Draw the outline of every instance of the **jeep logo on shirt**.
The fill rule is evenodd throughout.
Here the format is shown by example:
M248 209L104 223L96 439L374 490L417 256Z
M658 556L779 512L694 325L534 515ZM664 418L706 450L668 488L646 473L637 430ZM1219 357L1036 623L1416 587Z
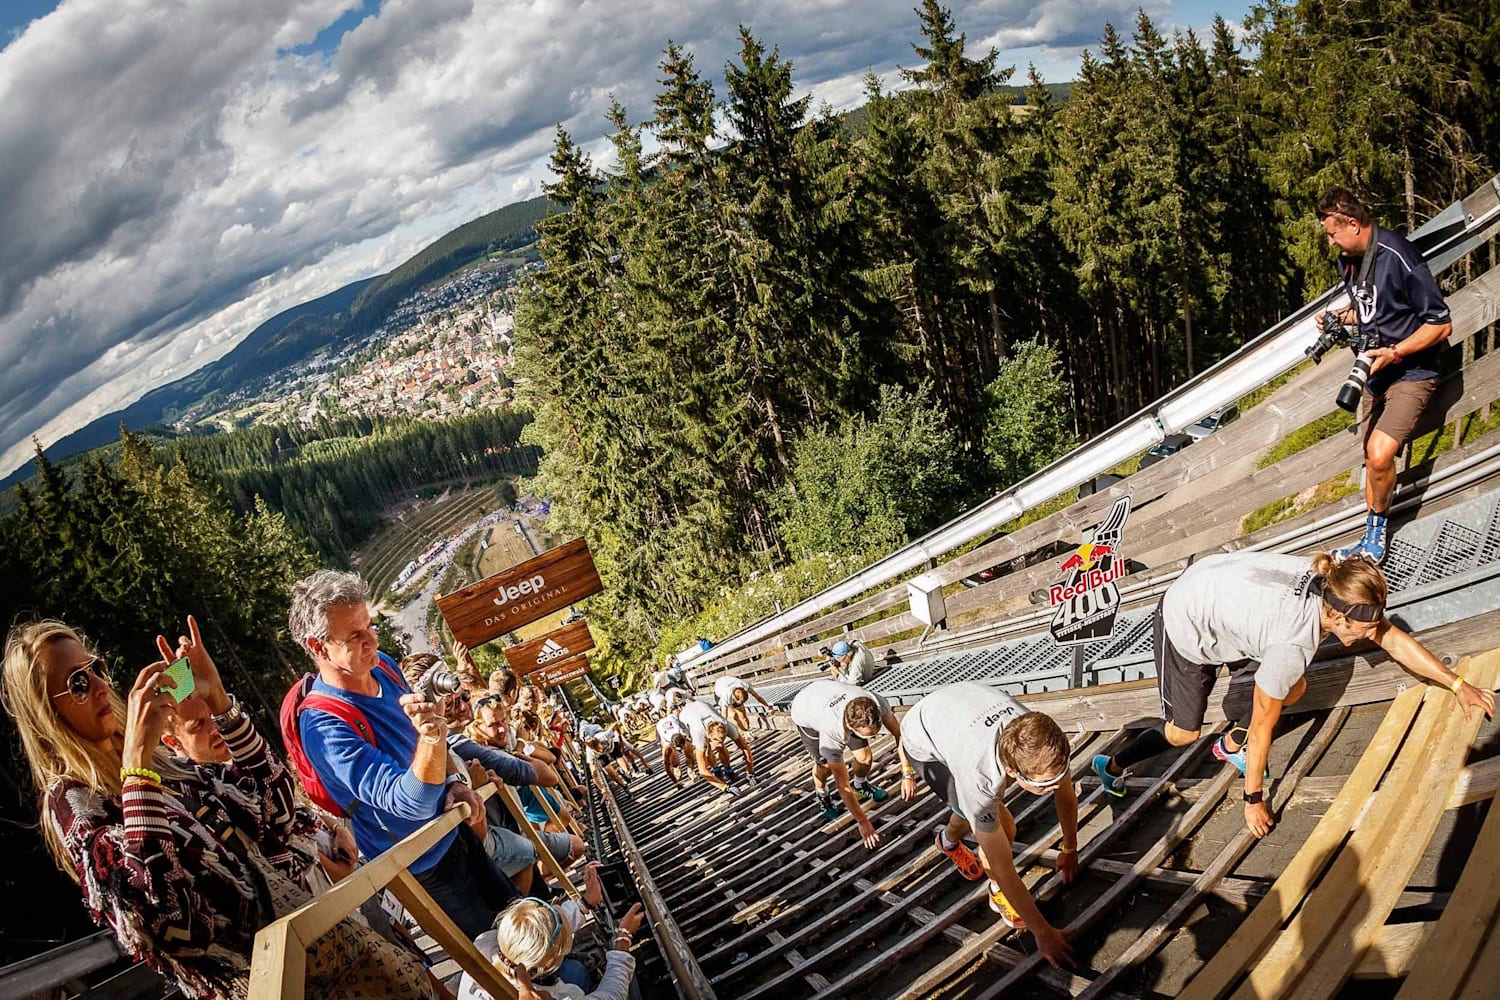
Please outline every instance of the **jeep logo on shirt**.
M1007 706L985 717L982 724L985 728L991 728L1002 719L1015 714L1015 707Z

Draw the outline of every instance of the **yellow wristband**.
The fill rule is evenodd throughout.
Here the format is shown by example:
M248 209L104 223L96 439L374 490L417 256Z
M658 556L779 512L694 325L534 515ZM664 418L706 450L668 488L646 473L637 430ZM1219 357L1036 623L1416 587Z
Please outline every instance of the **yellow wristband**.
M1457 695L1460 689L1466 682L1464 678L1458 674L1449 689L1456 695Z
M143 779L159 786L163 783L160 774L153 770L146 768L122 768L120 772L122 783L131 778Z
M1057 849L1059 854L1077 854L1077 848L1073 847L1061 846Z

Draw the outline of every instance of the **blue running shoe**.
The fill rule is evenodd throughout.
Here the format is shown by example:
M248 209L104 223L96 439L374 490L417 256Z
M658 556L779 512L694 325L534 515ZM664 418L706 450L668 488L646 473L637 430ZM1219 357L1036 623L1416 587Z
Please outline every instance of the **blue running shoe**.
M862 803L873 801L877 803L885 801L888 797L888 793L883 788L867 783L861 786L853 786L857 799Z
M1229 751L1225 743L1225 736L1221 736L1213 745L1212 753L1218 760L1234 765L1243 777L1247 768L1247 760L1246 751L1249 740L1236 751ZM1263 776L1263 780L1270 777L1268 767Z
M1364 534L1357 542L1339 549L1333 553L1336 559L1341 560L1357 556L1365 557L1379 565L1386 556L1388 544L1388 516L1368 510Z
M1126 780L1124 774L1118 775L1111 774L1108 769L1110 757L1104 754L1099 754L1094 757L1092 762L1093 768L1105 792L1111 796L1118 798L1124 797L1126 789Z
M826 821L831 821L837 818L841 811L841 803L829 796L819 798L819 803L821 807L821 816Z

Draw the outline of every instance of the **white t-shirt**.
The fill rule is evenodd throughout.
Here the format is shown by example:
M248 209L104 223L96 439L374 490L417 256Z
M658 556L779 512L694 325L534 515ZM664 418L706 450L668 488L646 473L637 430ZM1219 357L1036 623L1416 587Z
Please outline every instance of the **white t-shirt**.
M716 679L714 686L714 691L717 704L721 710L728 706L734 691L738 690L753 691L752 687L747 682L735 677L726 676Z
M666 697L664 693L660 691L653 691L649 696L649 704L657 711L664 711L666 703Z
M1011 696L979 682L962 682L938 687L913 706L901 721L902 747L912 762L935 762L944 765L952 777L956 802L950 802L980 833L998 830L998 806L1009 779L998 758L997 740L1006 725L1030 711ZM933 790L946 795L946 790Z
M848 736L843 720L844 711L849 702L859 697L868 697L875 701L883 718L891 713L889 703L880 695L859 686L829 679L812 681L797 693L790 704L790 717L795 726L818 733L820 751L828 758L838 759L846 749Z
M656 723L656 730L660 744L664 747L670 746L674 738L678 736L686 736L688 733L686 725L677 716L667 715Z
M727 736L731 739L739 733L737 729L705 702L690 700L683 706L678 715L696 749L706 752L708 744L706 728L710 722L717 721L725 723Z

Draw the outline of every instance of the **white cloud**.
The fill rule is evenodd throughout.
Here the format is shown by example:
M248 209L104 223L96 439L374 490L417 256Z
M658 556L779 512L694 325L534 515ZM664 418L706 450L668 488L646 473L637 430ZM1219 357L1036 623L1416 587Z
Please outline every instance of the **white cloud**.
M613 93L640 119L649 115L661 50L670 37L694 52L700 72L716 81L740 47L734 25L745 23L794 62L799 87L840 109L858 104L867 68L892 81L897 64L914 65L912 0L641 0L629 5L601 0L391 0L345 35L334 54L294 54L358 0L66 0L0 53L0 326L0 468L24 461L32 433L48 442L220 356L274 312L390 267L451 226L538 190L557 123L593 149L607 128L603 114ZM980 0L952 5L976 55L989 44L1071 47L1096 39L1105 20L1133 24L1135 0Z

